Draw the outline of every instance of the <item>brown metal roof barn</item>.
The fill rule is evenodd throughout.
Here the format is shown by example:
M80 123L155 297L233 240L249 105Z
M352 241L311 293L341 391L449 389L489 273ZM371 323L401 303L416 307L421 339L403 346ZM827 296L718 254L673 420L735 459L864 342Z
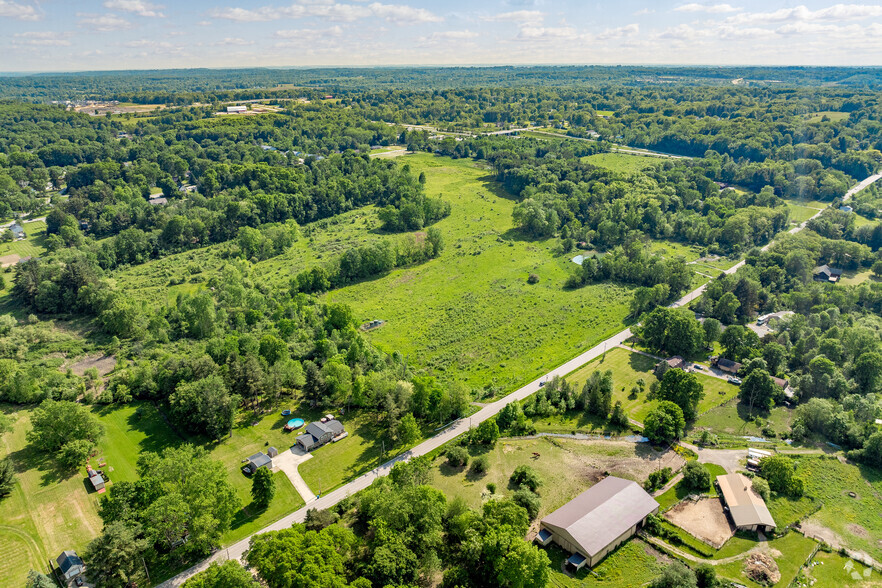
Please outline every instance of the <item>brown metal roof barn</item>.
M740 473L718 476L716 480L725 503L728 508L733 522L738 529L747 530L766 530L775 528L776 524L769 511L763 499L753 490L751 480Z
M596 484L568 503L541 520L540 527L546 533L540 532L536 539L545 546L552 541L574 555L567 561L577 569L587 564L591 568L618 546L636 533L649 514L658 512L659 504L636 483L632 481L610 476Z

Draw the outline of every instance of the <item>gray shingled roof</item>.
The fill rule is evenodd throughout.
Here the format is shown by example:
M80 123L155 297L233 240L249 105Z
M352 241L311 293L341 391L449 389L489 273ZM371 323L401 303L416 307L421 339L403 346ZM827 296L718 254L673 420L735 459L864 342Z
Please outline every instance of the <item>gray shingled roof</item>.
M260 452L249 457L249 462L254 465L255 469L271 463L271 458L267 455L262 452Z
M83 562L74 551L66 550L59 555L56 561L63 574L66 574L69 569L74 566L82 566Z
M316 438L312 435L307 433L301 435L296 438L296 442L302 445L306 450L313 446L316 442Z
M581 549L583 554L592 557L601 551L626 531L643 520L647 515L659 509L658 503L635 482L610 476L593 486L562 507L542 519L542 523L564 530Z

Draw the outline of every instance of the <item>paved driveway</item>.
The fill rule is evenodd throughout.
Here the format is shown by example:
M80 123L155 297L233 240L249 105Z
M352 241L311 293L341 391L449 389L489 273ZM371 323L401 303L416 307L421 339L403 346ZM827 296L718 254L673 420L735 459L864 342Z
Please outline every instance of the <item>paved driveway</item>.
M316 500L316 496L310 489L298 471L298 465L312 458L312 454L306 452L298 446L295 446L290 449L279 453L273 460L273 464L275 468L284 472L307 504Z

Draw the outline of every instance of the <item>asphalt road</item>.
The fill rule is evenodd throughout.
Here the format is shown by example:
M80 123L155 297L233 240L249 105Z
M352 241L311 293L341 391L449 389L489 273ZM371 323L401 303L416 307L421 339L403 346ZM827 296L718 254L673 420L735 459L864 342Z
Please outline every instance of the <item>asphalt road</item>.
M457 437L485 420L494 416L507 404L525 399L540 388L540 383L556 376L562 377L603 354L607 350L622 344L632 336L631 328L627 328L508 395L485 406L472 416L458 420L448 428L399 456L310 503L308 508L325 509L332 507L343 499L366 488L378 477L388 475L394 463L429 453ZM160 588L178 587L191 576L206 568L213 561L223 561L227 559L240 559L248 548L251 535L227 548L219 551L204 561L159 585ZM298 510L259 531L255 534L285 529L296 523L304 522L307 506ZM670 305L671 309L689 304L705 291L704 284ZM847 199L882 177L881 173L866 179L850 190L842 200ZM734 273L746 262L742 261L725 271L728 275ZM801 231L806 225L806 221L788 232L793 233ZM762 249L767 250L773 243L769 243Z

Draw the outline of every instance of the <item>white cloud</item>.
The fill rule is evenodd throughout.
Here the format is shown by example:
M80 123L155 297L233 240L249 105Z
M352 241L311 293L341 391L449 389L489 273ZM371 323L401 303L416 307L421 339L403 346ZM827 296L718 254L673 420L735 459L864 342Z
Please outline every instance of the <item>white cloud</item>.
M647 8L643 8L633 13L634 16L641 16L645 15L654 14L656 10Z
M67 39L68 33L59 33L47 31L29 31L31 32L17 33L14 35L13 44L19 45L40 46L70 46L71 42Z
M507 12L484 18L484 20L493 21L504 21L522 23L527 23L531 22L540 23L544 20L544 12L533 10L519 10L517 11Z
M22 20L39 20L41 16L34 7L7 0L0 0L0 17L7 17Z
M639 33L639 24L633 23L628 25L611 29L607 29L601 33L597 35L597 39L606 40L619 39L635 35Z
M140 16L147 17L164 17L165 15L160 11L163 7L144 0L106 0L103 5L107 8L119 10L128 12L132 12Z
M830 22L852 20L882 16L882 5L837 4L830 7L813 11L802 5L792 8L786 8L764 13L746 13L727 18L727 22L734 24L759 24L793 22L824 21Z
M212 45L219 46L247 46L255 44L256 42L240 38L227 37L216 42Z
M416 8L406 5L387 5L379 3L373 3L369 7L373 13L377 16L398 24L441 22L443 18L427 10L420 8Z
M461 40L477 38L479 33L468 30L452 30L450 31L433 32L426 40L431 41L456 40Z
M739 9L727 4L722 4L708 5L696 3L686 3L688 4L683 4L674 8L675 11L688 12L705 12L714 14L734 12Z
M518 41L541 42L549 42L553 41L574 39L578 36L576 30L572 27L546 27L526 25L520 27L519 33L516 38Z
M324 37L340 37L343 33L343 28L338 25L323 29L306 29L280 30L275 33L276 37L285 39L312 40Z
M110 14L98 15L94 14L78 13L77 16L79 19L78 24L82 27L89 28L101 32L110 32L123 30L131 28L132 24L128 21L114 14Z
M441 22L443 18L427 10L404 5L384 4L377 2L367 5L345 4L326 1L313 2L309 0L301 0L301 2L282 7L266 6L249 9L236 7L216 9L209 14L214 17L241 22L259 22L310 17L325 18L332 21L349 22L374 16L399 24L434 22Z

